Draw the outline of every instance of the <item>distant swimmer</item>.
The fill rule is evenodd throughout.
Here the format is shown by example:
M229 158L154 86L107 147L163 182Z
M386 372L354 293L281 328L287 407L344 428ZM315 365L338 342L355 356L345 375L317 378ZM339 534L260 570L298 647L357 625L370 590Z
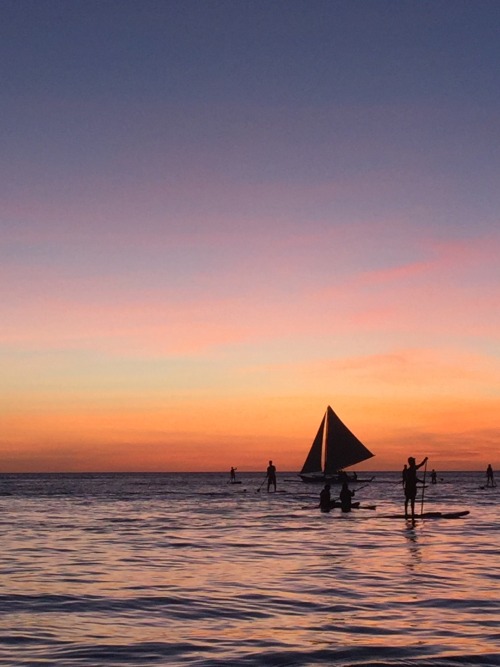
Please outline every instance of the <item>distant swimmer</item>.
M417 478L417 470L427 462L428 457L426 457L417 465L414 457L409 457L404 484L405 498L405 518L408 518L408 505L410 502L411 510L411 519L415 520L415 502L417 491L417 482L423 483L421 482L423 481Z
M231 482L235 482L236 480L236 472L237 468L233 467L231 467L230 472L230 480Z
M352 507L352 498L356 492L350 490L348 486L348 482L344 480L340 494L340 499L342 512L350 512Z
M496 485L494 481L494 475L493 470L491 464L488 464L486 471L487 482L486 486L489 487L495 487Z
M266 474L267 482L267 491L269 492L272 485L274 488L274 492L276 492L276 468L273 464L272 460L270 460L268 465Z
M436 484L437 482L437 474L435 470L433 469L431 472L431 482L432 484Z

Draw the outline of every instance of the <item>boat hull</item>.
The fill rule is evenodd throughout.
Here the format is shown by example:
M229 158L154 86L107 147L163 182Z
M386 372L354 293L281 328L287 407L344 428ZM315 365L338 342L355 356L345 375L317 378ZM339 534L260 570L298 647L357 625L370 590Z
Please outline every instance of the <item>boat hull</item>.
M367 478L360 478L353 474L349 474L328 475L321 474L313 475L299 474L299 476L304 483L313 484L327 483L334 484L342 484L345 480L349 483L370 483L375 477Z

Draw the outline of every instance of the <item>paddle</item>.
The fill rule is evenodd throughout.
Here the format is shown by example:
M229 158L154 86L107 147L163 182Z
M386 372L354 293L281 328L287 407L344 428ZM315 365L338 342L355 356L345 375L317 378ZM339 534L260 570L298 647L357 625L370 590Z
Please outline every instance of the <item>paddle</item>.
M426 487L425 483L426 479L427 461L428 460L426 460L424 468L424 473L422 489L421 508L421 515L423 514L424 498L424 491Z
M266 476L259 487L256 491L258 493L260 492L262 487L266 481L267 480L267 476Z
M364 488L365 488L371 484L369 483L367 483L363 485L358 488L355 489L356 494L359 490L360 490Z

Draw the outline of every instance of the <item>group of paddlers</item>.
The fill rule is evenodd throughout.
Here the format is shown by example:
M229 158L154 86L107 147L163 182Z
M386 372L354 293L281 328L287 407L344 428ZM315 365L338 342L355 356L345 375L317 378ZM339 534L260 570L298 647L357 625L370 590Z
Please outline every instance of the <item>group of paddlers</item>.
M417 478L417 470L427 463L428 458L426 457L417 465L414 457L408 457L408 464L404 466L402 474L402 480L405 496L405 518L409 518L408 511L410 507L411 519L415 519L415 503L417 492L417 483L423 481ZM331 500L331 486L328 482L324 487L320 494L319 508L323 512L329 512L332 508L340 506L342 512L350 512L353 506L352 498L355 494L354 490L349 489L348 481L344 479L338 500ZM437 479L437 474L433 470L432 480Z
M352 508L352 499L355 494L355 491L349 489L348 482L344 480L339 496L339 500L332 500L331 495L331 486L328 482L324 487L320 494L319 506L322 512L329 512L332 508L340 506L342 512L350 512Z
M415 519L415 501L417 493L417 483L422 483L425 487L425 477L423 481L417 477L417 470L427 463L429 457L426 457L417 465L414 457L408 457L408 465L405 464L402 473L402 483L405 495L405 518L409 518L408 511L408 507L410 504L411 514L411 519ZM488 464L486 471L487 486L495 487L493 470L491 464ZM431 484L437 484L437 472L433 469L431 473Z
M267 482L267 491L270 492L272 486L274 492L276 492L277 481L276 470L276 466L274 465L272 460L269 460L265 478L258 490L258 492L265 482ZM230 472L230 483L237 483L236 476L237 467L231 467Z
M427 463L429 457L425 457L418 465L414 457L408 457L408 463L403 466L401 482L404 490L405 498L405 518L415 519L415 504L417 493L417 483L425 485L425 479L422 480L417 477L417 470ZM326 483L320 494L319 507L322 512L329 512L332 508L340 506L342 512L350 512L353 506L353 496L356 494L354 490L349 489L347 475L341 489L338 499L331 499L331 487L330 483ZM276 491L276 468L270 459L264 482L267 482L267 490L270 491L271 487ZM489 463L486 470L487 485L492 487L496 486L492 467ZM231 466L230 475L230 480L233 484L236 480L236 472L237 468ZM431 473L431 484L437 483L437 472L433 469Z

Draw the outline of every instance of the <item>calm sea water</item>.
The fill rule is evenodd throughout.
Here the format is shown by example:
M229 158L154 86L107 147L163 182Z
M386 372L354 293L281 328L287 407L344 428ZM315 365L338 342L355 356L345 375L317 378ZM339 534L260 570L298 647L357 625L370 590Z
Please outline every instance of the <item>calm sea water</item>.
M378 508L323 515L315 507L320 488L299 483L293 474L280 474L276 495L259 490L263 475L241 474L242 485L228 485L228 474L0 475L0 520L0 665L116 666L187 665L199 666L426 665L433 666L500 665L500 581L498 489L485 490L483 473L440 473L438 484L425 489L425 510L470 509L470 515L462 520L421 520L413 527L401 519L385 518L403 509L398 473L378 473L373 483L357 492L357 499Z

